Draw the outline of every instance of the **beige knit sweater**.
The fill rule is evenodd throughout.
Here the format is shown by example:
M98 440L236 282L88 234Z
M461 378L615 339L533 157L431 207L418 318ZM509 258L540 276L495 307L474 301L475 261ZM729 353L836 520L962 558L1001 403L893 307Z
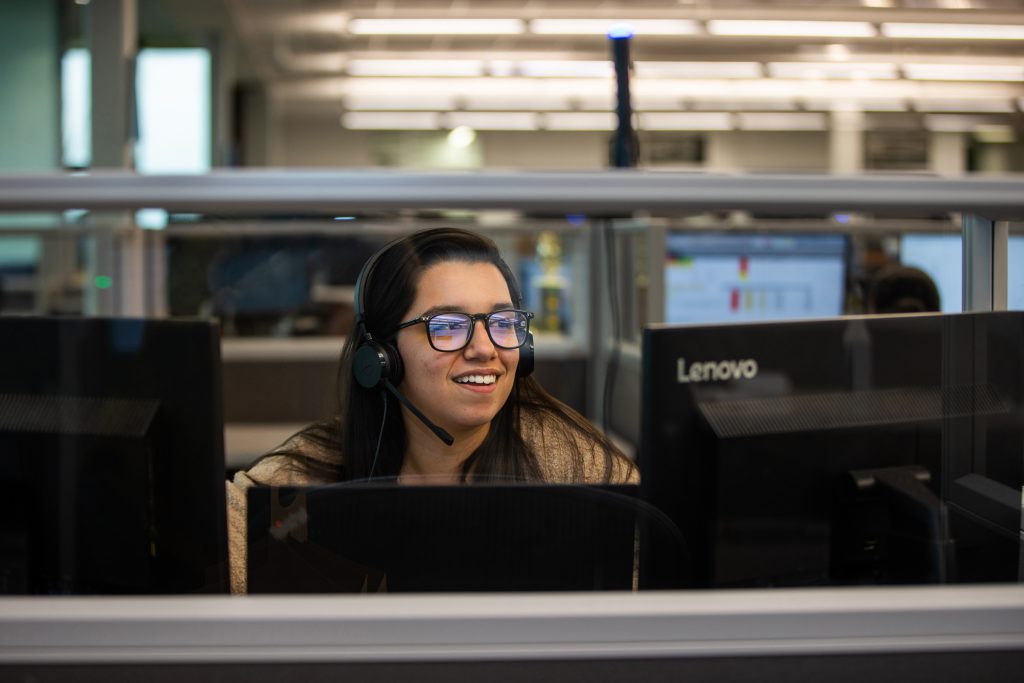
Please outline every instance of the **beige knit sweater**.
M638 483L638 474L624 457L614 460L610 478L605 478L605 462L603 452L593 444L581 444L584 455L582 464L569 455L574 452L570 440L580 442L574 430L568 429L552 419L523 419L524 436L537 454L545 482L589 484L606 483ZM232 481L226 482L230 574L232 593L245 593L247 589L246 565L247 561L246 505L247 499L246 489L253 486L304 486L334 483L312 477L293 466L291 456L269 456L248 470L237 473ZM314 458L321 454L313 444L297 436L286 446L301 451Z

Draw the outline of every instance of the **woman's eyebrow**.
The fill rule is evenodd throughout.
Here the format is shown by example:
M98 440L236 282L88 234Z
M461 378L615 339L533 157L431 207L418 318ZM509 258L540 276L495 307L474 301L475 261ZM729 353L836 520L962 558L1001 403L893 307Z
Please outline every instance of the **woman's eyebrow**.
M472 312L466 311L461 306L446 304L433 306L423 311L420 317L426 317L442 313L455 312ZM513 304L507 301L494 304L490 310L491 312L513 308Z

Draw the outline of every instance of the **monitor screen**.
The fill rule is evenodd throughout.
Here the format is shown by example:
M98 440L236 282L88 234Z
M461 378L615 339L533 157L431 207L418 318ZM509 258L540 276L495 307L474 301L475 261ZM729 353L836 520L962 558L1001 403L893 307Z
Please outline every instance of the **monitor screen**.
M958 233L907 233L900 237L900 263L921 269L933 279L939 292L941 312L957 312L962 310L963 237ZM1019 264L1024 264L1024 235L1010 235L1008 242L1008 309L1013 310L1024 310L1024 268Z
M3 491L3 526L0 530L0 592L10 594L123 594L225 592L227 588L227 556L219 329L210 321L69 318L0 317L0 485Z
M641 445L639 459L643 497L677 523L691 551L693 584L701 587L1016 580L1018 571L1024 434L1024 313L869 316L825 320L704 326L653 325L644 332Z
M787 319L841 315L843 311L846 273L847 240L844 236L832 234L805 234L801 235L688 232L677 231L667 234L665 276L665 321L671 323L706 323Z

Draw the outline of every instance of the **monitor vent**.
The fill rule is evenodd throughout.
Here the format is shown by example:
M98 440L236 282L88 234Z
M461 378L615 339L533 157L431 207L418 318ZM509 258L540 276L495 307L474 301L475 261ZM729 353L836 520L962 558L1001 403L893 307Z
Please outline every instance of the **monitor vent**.
M707 401L699 402L699 408L719 438L729 438L823 430L883 424L895 424L927 420L1009 412L1009 407L991 385L961 385L941 388L901 388L851 392L840 392L766 398Z
M0 394L0 432L15 433L51 433L73 435L140 437L146 434L159 406L159 401L151 400L55 396Z

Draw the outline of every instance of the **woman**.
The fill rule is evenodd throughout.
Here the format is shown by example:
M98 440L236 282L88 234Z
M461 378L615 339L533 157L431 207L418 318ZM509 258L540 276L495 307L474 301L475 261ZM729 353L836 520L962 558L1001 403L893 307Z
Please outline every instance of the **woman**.
M343 349L338 374L341 409L336 417L311 425L227 483L233 592L245 591L245 489L253 485L309 485L383 477L405 484L470 482L494 479L554 483L621 483L637 481L635 466L582 416L547 394L532 377L532 344L527 313L513 275L492 240L457 228L418 232L389 244L368 261L356 282L356 324Z

